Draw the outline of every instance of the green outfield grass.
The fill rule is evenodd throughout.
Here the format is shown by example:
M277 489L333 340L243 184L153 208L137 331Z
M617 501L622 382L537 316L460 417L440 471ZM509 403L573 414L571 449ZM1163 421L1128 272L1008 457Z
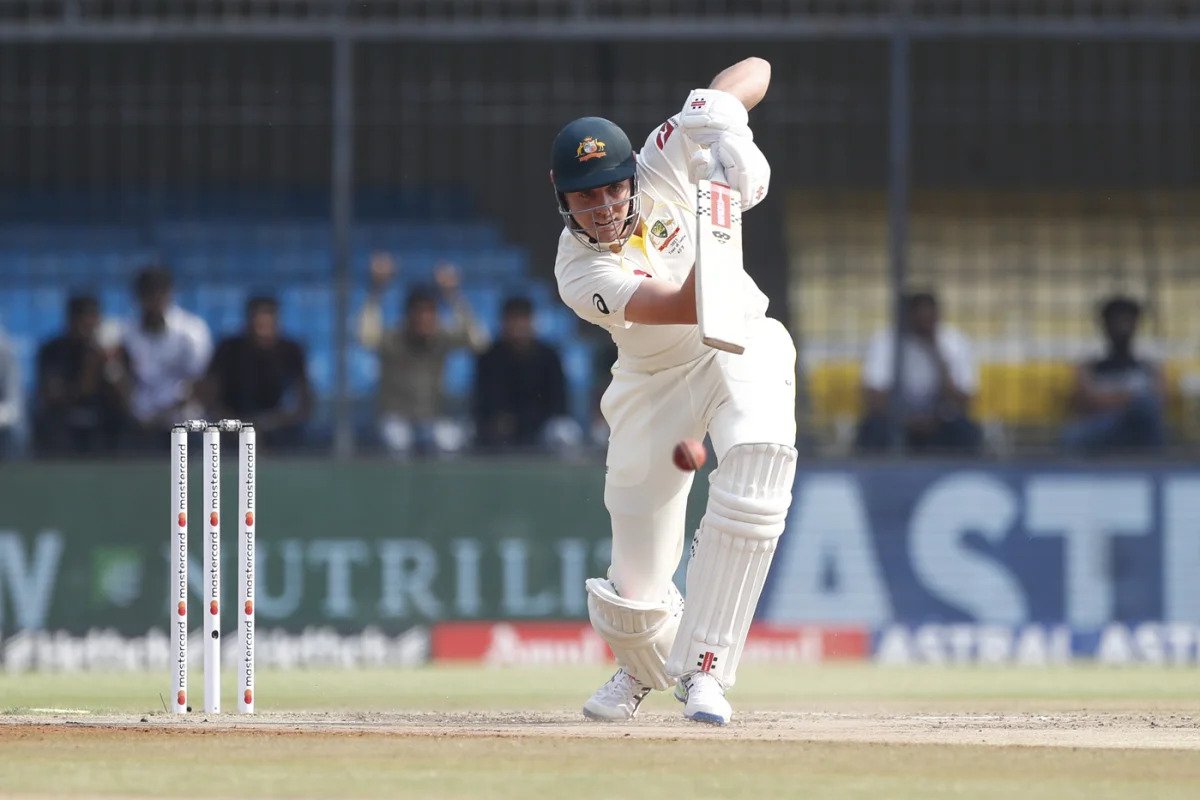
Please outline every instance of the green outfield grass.
M884 800L915 798L1194 798L1200 796L1200 750L833 742L733 738L718 730L708 739L674 737L628 738L614 725L611 737L493 735L450 729L435 735L226 730L196 735L144 726L139 730L99 729L76 725L0 726L0 796L240 797L569 798L710 798L839 797ZM737 710L862 711L909 713L1088 711L1200 714L1200 673L1190 669L1068 667L1039 669L838 666L803 668L745 668L733 697ZM404 670L262 672L257 685L260 711L320 711L341 718L354 712L573 711L608 671L585 667L493 670L438 667ZM44 708L130 713L132 724L149 714L160 720L165 674L0 674L0 704L9 718ZM658 693L643 706L649 714L678 713L677 703ZM188 731L205 730L197 714ZM232 684L223 702L233 709Z
M1082 706L1113 710L1171 707L1200 712L1200 671L1188 668L1070 666L1043 668L991 667L883 667L856 663L807 667L743 667L733 694L739 708L793 710L872 704L901 709L908 707L1035 710ZM305 710L324 711L565 709L578 707L594 687L610 675L608 668L583 667L490 669L440 666L408 669L260 671L256 679L260 710ZM0 711L34 708L74 708L94 711L161 712L169 681L164 673L0 673ZM231 670L224 671L223 703L233 709L235 689ZM666 695L655 693L644 708L672 709L674 704ZM198 700L201 688L197 672L190 687Z

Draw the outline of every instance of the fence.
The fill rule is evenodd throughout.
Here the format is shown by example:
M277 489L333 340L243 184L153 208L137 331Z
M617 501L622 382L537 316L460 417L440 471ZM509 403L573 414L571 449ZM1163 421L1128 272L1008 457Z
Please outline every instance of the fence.
M940 296L944 318L970 338L980 369L973 407L992 453L1054 448L1067 416L1072 364L1098 346L1094 305L1111 292L1125 291L1145 302L1144 343L1166 363L1171 440L1184 448L1195 437L1195 306L1200 114L1200 15L1190 3L1060 2L655 2L199 2L166 4L144 0L0 2L0 213L5 228L0 280L0 321L15 337L28 372L34 349L61 321L60 301L69 288L96 289L112 314L129 310L127 278L141 261L167 256L176 270L182 295L223 334L240 325L239 299L265 285L280 292L286 328L303 339L339 453L353 451L356 406L369 401L375 379L370 355L356 349L346 329L364 291L366 259L378 247L400 252L410 283L425 279L434 261L446 255L463 263L470 296L490 320L504 294L535 283L544 331L565 349L581 416L593 391L592 339L555 305L549 277L557 224L545 178L547 143L563 121L591 112L613 117L639 138L672 112L686 92L738 57L760 53L775 67L771 92L755 115L756 138L773 162L773 199L747 218L748 263L799 341L804 382L800 412L806 445L820 452L849 450L860 414L861 361L875 333L893 326L900 290L929 288ZM453 392L469 393L469 369L461 365L447 379ZM401 286L387 300L394 319Z

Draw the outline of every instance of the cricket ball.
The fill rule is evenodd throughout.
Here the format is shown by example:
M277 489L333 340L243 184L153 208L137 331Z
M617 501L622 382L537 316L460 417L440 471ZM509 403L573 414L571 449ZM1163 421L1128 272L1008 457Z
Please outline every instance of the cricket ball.
M705 448L702 442L691 438L680 441L675 447L673 453L673 461L676 467L684 471L696 471L704 465L707 456Z

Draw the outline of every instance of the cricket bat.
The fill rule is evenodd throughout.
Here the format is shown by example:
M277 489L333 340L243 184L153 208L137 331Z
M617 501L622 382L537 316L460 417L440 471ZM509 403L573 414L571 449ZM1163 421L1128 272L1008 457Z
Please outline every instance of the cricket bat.
M744 281L741 205L740 192L725 183L722 174L710 179L700 179L697 185L697 241L695 267L695 288L698 323L704 344L710 347L736 354L744 353L747 338L743 295Z

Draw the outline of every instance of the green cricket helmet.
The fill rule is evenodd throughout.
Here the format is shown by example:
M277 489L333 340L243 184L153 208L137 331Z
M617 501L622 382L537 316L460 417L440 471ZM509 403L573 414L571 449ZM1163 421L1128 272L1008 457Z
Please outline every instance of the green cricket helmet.
M635 231L640 209L640 198L636 173L636 157L629 139L621 128L609 120L598 117L584 117L568 123L556 136L553 144L551 176L558 202L559 211L572 235L590 249L601 251L615 245L619 249ZM597 188L622 181L631 178L629 199L585 209L584 213L604 215L608 207L628 203L628 209L618 237L602 245L594 234L597 229L581 227L569 210L566 201L566 193Z

